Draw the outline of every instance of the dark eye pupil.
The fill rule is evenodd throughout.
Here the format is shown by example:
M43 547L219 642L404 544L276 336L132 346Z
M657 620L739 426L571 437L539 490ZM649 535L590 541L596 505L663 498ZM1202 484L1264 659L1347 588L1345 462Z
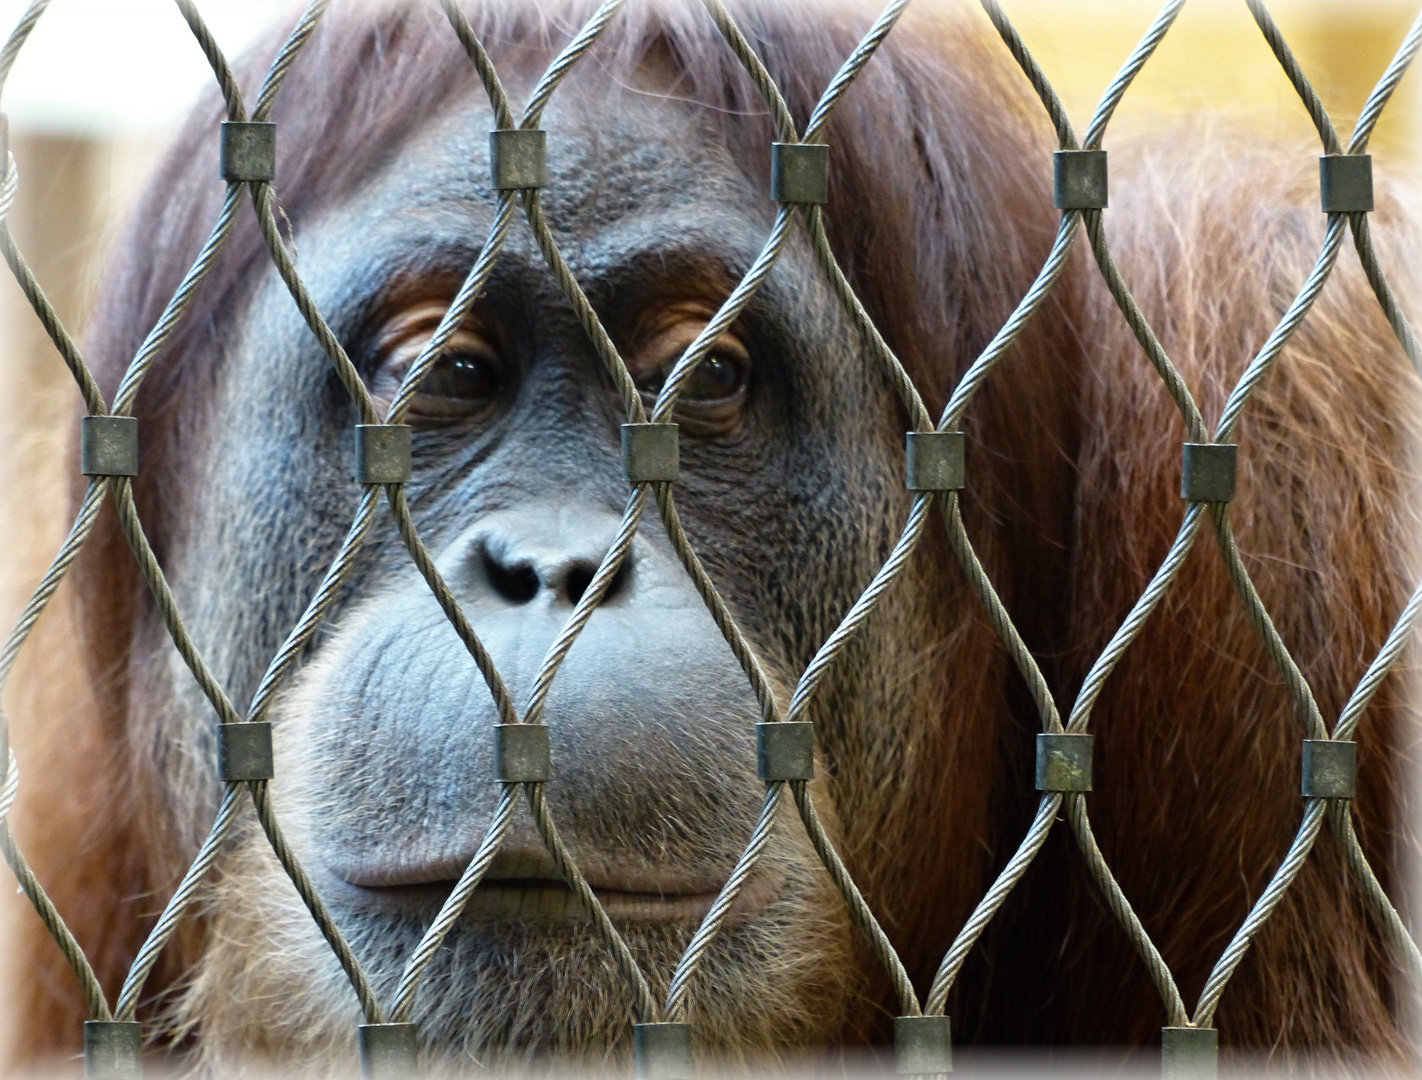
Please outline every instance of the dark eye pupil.
M735 396L743 386L745 378L743 367L734 359L718 353L713 353L701 360L681 387L679 398L683 403L718 403ZM654 397L660 393L668 377L679 362L680 358L665 364L662 368L648 373L637 380L638 387L646 395Z
M443 357L427 374L420 386L421 393L436 397L470 400L485 399L494 396L498 388L498 372L493 364L473 354L454 354Z
M740 373L736 365L727 358L713 354L701 362L687 387L687 396L692 399L707 400L716 400L730 396L738 389Z

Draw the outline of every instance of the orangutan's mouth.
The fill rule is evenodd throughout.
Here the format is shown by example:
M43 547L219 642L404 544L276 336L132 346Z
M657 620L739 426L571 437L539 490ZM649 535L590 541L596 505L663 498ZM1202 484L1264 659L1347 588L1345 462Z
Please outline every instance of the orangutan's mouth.
M482 882L469 899L463 917L478 922L526 921L551 923L583 920L588 917L582 901L565 883L532 879ZM655 894L596 888L593 892L609 916L618 921L657 922L700 922L717 898L714 892L691 894ZM371 908L407 913L416 908L432 914L444 904L456 883L448 881L409 886L353 887L365 896Z
M497 857L466 903L464 918L481 922L560 922L587 919L583 901L559 875L549 859L540 853L515 852ZM725 883L697 875L654 873L642 870L613 873L602 867L587 871L588 884L608 915L617 921L686 923L703 921ZM452 893L458 876L447 861L389 867L370 866L332 871L338 887L353 905L377 912L432 918ZM762 872L753 874L738 895L730 915L734 921L762 909L778 890L777 874Z

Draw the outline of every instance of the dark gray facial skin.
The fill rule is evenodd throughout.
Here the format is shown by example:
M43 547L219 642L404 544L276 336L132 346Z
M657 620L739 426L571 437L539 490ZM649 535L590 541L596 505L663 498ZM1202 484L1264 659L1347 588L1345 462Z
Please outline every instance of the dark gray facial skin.
M500 790L492 780L492 696L413 565L382 505L350 587L277 708L276 806L294 849L387 1002L406 959L487 830ZM554 776L546 791L559 830L661 996L680 953L748 840L765 793L755 774L756 698L670 545L654 507L645 517L627 566L567 657L548 702ZM692 542L773 678L783 709L797 676L885 558L905 514L898 415L886 381L868 362L801 238L796 238L735 330L751 359L744 404L734 422L711 431L684 416L678 506ZM614 388L520 218L477 310L497 337L504 376L492 406L447 427L416 427L410 503L425 542L522 709L541 661L610 542L629 495L619 459L620 406ZM306 580L332 557L360 496L348 463L355 412L273 271L265 276L221 366L200 473L235 494L225 508L201 504L173 545L170 576L197 624L198 644L241 700L307 596L253 608L272 580ZM544 203L566 259L624 353L646 312L688 300L716 306L753 261L773 221L773 204L728 158L694 107L622 92L607 109L571 95L546 116L553 179ZM522 1060L532 1053L626 1053L632 996L545 853L523 803L508 842L430 971L414 1012L432 1057ZM487 106L469 98L428 126L349 199L298 230L298 269L356 364L376 384L379 329L412 301L450 297L487 235L494 200L487 181ZM751 1055L776 1046L834 1041L864 980L845 909L787 800L769 849L691 994L698 1039ZM266 1052L289 1062L346 1061L359 1016L351 990L256 828L250 825L217 884L209 954L177 1017L201 1027L203 1051L215 1065ZM887 679L875 659L902 620L945 608L927 573L915 567L832 676L815 709L822 758L815 789L826 825L837 834L837 763L919 708L939 678ZM191 680L175 661L168 671L180 725L206 722Z

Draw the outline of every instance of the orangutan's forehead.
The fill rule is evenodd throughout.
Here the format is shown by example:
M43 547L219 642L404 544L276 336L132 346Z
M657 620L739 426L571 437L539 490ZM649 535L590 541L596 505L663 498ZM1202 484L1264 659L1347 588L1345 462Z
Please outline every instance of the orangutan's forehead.
M693 104L629 93L573 101L547 114L550 184L541 195L542 206L565 259L588 287L599 278L614 286L629 275L645 278L648 270L675 273L690 270L702 281L732 283L749 269L773 222L774 206L732 158L723 141L709 138L705 112ZM308 236L308 253L319 263L328 249L347 268L360 265L365 279L463 275L482 249L494 221L499 196L489 179L489 135L493 117L485 99L471 94L410 142L341 205L327 209ZM548 271L519 209L502 249L497 277L517 276L520 265L541 279ZM352 259L351 244L360 246L360 259Z
M669 207L681 210L704 199L745 204L751 183L734 162L719 128L703 107L681 100L607 86L556 99L540 122L548 132L549 187L543 196L556 228L573 215L603 224L630 211L645 212ZM406 204L475 199L491 207L495 198L489 179L489 132L496 124L483 92L477 89L459 99L408 143L399 155L373 177L366 189L384 199ZM774 210L766 197L764 201L767 226Z

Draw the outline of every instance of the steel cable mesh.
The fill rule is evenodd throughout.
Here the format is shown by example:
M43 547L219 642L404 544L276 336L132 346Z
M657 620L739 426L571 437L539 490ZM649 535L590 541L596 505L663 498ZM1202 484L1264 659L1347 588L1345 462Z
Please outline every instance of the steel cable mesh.
M271 848L348 977L368 1025L409 1025L421 980L507 836L521 793L545 845L614 959L638 1025L695 1023L694 994L699 967L768 843L788 787L806 835L894 988L902 1016L943 1015L951 988L971 950L1041 850L1063 808L1085 863L1156 985L1172 1029L1208 1030L1230 979L1307 860L1326 819L1331 823L1353 876L1410 976L1422 980L1422 955L1361 851L1347 798L1309 798L1296 836L1268 884L1220 956L1193 1011L1099 850L1082 791L1045 790L1026 836L952 941L924 1000L820 821L806 780L766 780L761 814L734 869L670 976L663 1003L557 833L541 780L507 781L482 842L405 965L387 1005L378 995L284 838L264 780L230 780L208 835L141 948L111 1008L84 953L20 852L5 820L18 792L19 768L8 744L8 718L0 718L7 765L0 797L0 849L81 982L93 1020L134 1022L145 981L197 896L240 812L245 787ZM1030 692L1046 735L1084 735L1105 683L1171 587L1208 518L1234 589L1288 690L1307 739L1349 741L1370 701L1408 643L1422 610L1420 583L1330 732L1310 689L1258 594L1234 540L1227 500L1191 500L1167 555L1088 673L1064 723L1040 668L1014 625L964 528L957 489L918 490L888 558L808 664L784 706L683 529L670 481L633 480L617 534L542 664L522 713L420 537L401 483L367 483L335 559L266 670L245 711L233 703L190 638L140 519L129 476L91 478L71 529L0 652L0 690L35 625L93 530L104 498L112 496L124 535L176 649L223 725L260 723L345 585L376 518L382 495L408 554L481 673L503 725L538 725L563 661L621 570L652 497L669 540L754 691L766 725L805 720L819 687L917 551L934 512L941 516L953 554ZM783 202L758 257L666 378L649 415L629 370L559 249L536 187L501 190L488 238L435 332L408 370L383 419L361 376L307 291L279 227L277 194L268 180L232 180L206 243L126 370L110 407L3 222L17 191L17 169L7 151L0 189L0 249L95 416L130 416L144 377L186 313L234 227L244 186L272 263L366 425L400 425L419 387L485 287L511 230L517 202L544 259L617 389L629 424L668 424L684 386L768 277L798 225L840 303L906 410L912 433L957 433L975 396L1052 292L1083 226L1097 269L1195 444L1228 444L1255 390L1321 293L1349 231L1374 294L1408 357L1422 370L1416 340L1377 260L1365 211L1333 211L1313 269L1231 393L1212 437L1191 392L1137 304L1111 253L1100 207L1066 209L1046 261L1013 312L961 378L937 422L835 261L818 204ZM841 98L890 33L909 0L892 0L829 81L801 136L779 87L721 0L704 0L705 11L764 99L781 144L815 144ZM986 13L1040 100L1064 153L1099 150L1115 109L1171 27L1185 0L1167 3L1105 92L1080 145L1052 86L995 0L981 0ZM454 0L439 4L480 80L500 130L534 131L559 85L617 16L624 0L606 0L555 57L517 118L490 56ZM1260 0L1246 3L1313 121L1326 155L1362 155L1381 113L1422 42L1420 16L1367 101L1346 149L1316 93ZM261 85L251 121L267 122L284 78L322 18L327 0L313 0L292 30ZM175 0L213 71L231 122L249 120L237 81L192 0ZM0 90L16 57L50 0L33 0L0 53Z

